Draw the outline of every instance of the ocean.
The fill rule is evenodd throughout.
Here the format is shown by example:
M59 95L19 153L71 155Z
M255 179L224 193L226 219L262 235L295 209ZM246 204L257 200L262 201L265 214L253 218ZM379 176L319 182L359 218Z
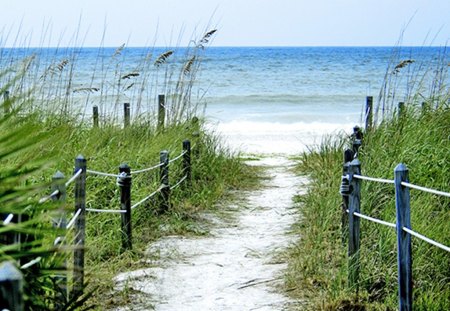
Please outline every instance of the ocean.
M279 154L296 154L320 142L324 135L341 132L350 132L354 125L363 125L362 120L366 96L374 96L374 104L387 75L397 87L395 94L389 94L393 100L406 100L406 94L415 88L411 85L412 77L431 70L430 64L448 61L448 53L444 48L432 47L209 47L202 54L201 66L192 89L192 99L206 105L205 113L208 128L222 136L226 144L233 149L246 153ZM147 96L137 104L133 102L134 95L124 90L131 81L125 80L121 90L116 90L113 82L105 82L109 76L118 77L117 73L136 72L136 68L141 68L146 55L154 60L156 56L170 49L154 48L126 48L117 52L116 48L89 48L67 49L62 48L20 49L1 48L0 53L0 66L5 69L13 60L29 55L39 58L38 66L31 67L37 72L33 76L36 81L43 79L41 72L60 61L69 53L75 52L76 57L68 60L68 67L75 63L71 87L74 91L92 87L97 88L104 98L111 97L111 107L101 107L102 111L107 111L122 101L129 101L136 115L144 113L156 104L156 95L165 90L155 85L162 79L167 78L167 71L152 76L147 83ZM81 102L87 114L98 96L93 92L80 92L78 96L85 94ZM178 66L187 50L178 47L167 61L167 66ZM402 60L414 60L395 74L392 68ZM57 96L50 88L44 91L43 100ZM422 82L421 88L430 88L433 80ZM155 67L147 66L148 71L155 71Z
M363 126L363 112L367 96L374 96L375 105L390 63L408 59L416 61L408 68L403 68L409 72L401 72L395 77L398 89L395 100L404 101L408 90L408 78L424 72L429 69L428 64L441 60L442 49L438 48L404 47L400 49L393 47L293 47L213 48L208 50L203 68L203 74L200 82L209 90L204 99L208 104L206 112L211 124L226 140L235 149L250 153L270 153L294 154L319 144L325 135L342 132L350 133L354 125ZM426 88L429 81L424 83Z

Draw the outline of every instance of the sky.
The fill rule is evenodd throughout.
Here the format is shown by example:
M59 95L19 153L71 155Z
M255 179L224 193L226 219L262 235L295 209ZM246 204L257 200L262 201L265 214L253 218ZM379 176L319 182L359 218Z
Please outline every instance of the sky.
M447 45L450 38L450 0L120 0L0 0L1 5L0 18L0 46L45 46L106 46L117 47L124 43L128 46L187 46L192 39L198 39L205 31L218 28L213 46L393 46L402 38L401 45Z

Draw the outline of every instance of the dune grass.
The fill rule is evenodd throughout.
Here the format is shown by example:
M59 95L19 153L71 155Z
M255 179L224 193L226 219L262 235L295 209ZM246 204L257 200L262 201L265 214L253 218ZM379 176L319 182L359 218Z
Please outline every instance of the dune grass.
M40 114L36 112L25 117L18 114L9 117L8 125L3 128L13 141L16 134L23 138L14 154L2 160L2 167L12 172L24 166L31 167L30 172L21 169L22 175L16 183L29 185L29 191L21 190L21 200L25 200L24 206L19 204L14 209L2 208L2 213L19 212L22 207L39 206L33 214L34 221L41 228L40 249L47 252L49 258L54 257L53 240L62 232L51 228L51 220L62 206L51 202L40 205L36 201L51 192L49 184L55 172L60 171L68 178L73 174L74 158L81 153L87 160L88 169L116 174L121 163L128 163L134 171L159 164L159 151L168 150L172 159L182 152L182 140L189 139L192 143L192 185L189 189L183 185L172 191L170 211L163 215L158 214L158 200L151 200L133 210L133 250L121 252L120 215L87 213L86 244L86 279L88 283L87 291L100 286L90 301L95 306L101 305L100 299L109 299L117 305L117 294L113 294L113 275L146 264L140 260L149 242L168 234L195 235L207 233L198 225L200 220L199 213L208 210L214 210L217 201L227 195L228 190L254 184L255 170L244 165L238 156L223 148L219 139L214 135L203 130L201 121L188 121L159 130L147 119L135 120L126 128L111 122L97 128L82 123L75 117L71 118L67 115ZM87 208L119 209L119 192L115 178L88 175L86 183ZM159 169L133 176L132 187L132 205L159 188ZM181 160L170 165L170 179L172 186L182 177ZM69 219L74 212L73 201L73 185L68 188L66 203L63 207ZM33 282L26 285L29 304L38 306L51 304L34 295L30 286ZM46 261L36 266L43 270L59 268L60 261ZM69 233L67 254L69 269L72 264ZM11 258L11 254L2 249L2 261ZM27 130L23 132L15 131L22 124ZM32 148L20 147L32 143ZM42 297L51 296L48 291ZM9 184L3 183L4 188Z
M31 219L19 225L1 225L1 261L13 260L18 267L40 255L41 260L29 268L20 268L25 275L24 297L27 310L63 309L67 310L104 309L109 305L119 305L128 301L130 293L126 288L117 295L112 278L118 273L145 265L142 259L149 242L168 234L194 235L205 234L204 226L199 226L201 212L216 209L216 202L229 194L228 190L248 187L255 184L255 168L245 166L239 156L226 149L218 137L204 130L202 118L202 99L193 97L193 86L199 73L202 56L215 30L206 32L199 40L192 40L190 47L178 50L146 48L129 60L125 45L116 49L98 48L95 64L83 64L83 54L76 48L35 49L27 48L3 49L0 58L1 67L6 69L0 72L1 115L0 156L3 172L0 176L2 213L26 214ZM185 138L192 141L192 184L189 189L183 185L172 191L170 210L162 215L158 214L158 201L152 199L133 210L133 250L121 252L120 215L87 213L86 228L86 295L63 306L58 306L55 276L59 274L66 258L69 271L72 267L72 233L67 233L65 248L54 247L53 242L57 236L67 232L52 228L52 218L58 218L63 211L69 220L74 212L73 185L69 185L65 204L50 201L39 205L39 199L50 193L51 177L59 170L68 178L73 174L74 158L80 154L87 158L87 169L117 174L119 165L126 162L134 171L159 164L159 151L168 150L172 159L182 152L182 142ZM87 208L119 209L119 191L115 178L88 175L86 182ZM159 169L132 177L132 205L159 188ZM157 129L155 112L158 94L165 94L167 117L164 129ZM182 176L181 161L170 164L170 181L173 186ZM132 114L131 124L124 129L121 110L123 102L130 102ZM20 232L27 234L32 241L13 244L6 235ZM100 111L99 127L92 127L90 110L96 104Z
M395 230L369 222L361 219L361 269L359 292L348 287L347 246L341 239L341 197L339 193L340 179L342 174L343 150L350 147L349 137L341 136L327 139L316 149L301 155L298 168L300 173L311 177L307 195L297 197L297 205L304 218L295 227L294 231L300 236L299 240L290 250L290 262L286 277L286 288L292 296L304 299L308 302L308 310L398 310L397 287L397 255ZM433 108L420 109L421 103L416 101L409 104L402 118L386 118L373 130L365 134L363 146L359 155L363 175L388 179L393 179L393 170L398 163L405 163L409 169L410 181L414 184L449 192L450 134L450 111L448 90L444 88L439 97L432 97ZM412 241L413 275L413 300L414 310L450 310L450 257L448 253L413 237ZM411 189L411 221L413 229L446 245L450 245L450 226L449 199L417 191ZM363 181L361 192L361 213L390 222L395 222L395 199L393 186Z

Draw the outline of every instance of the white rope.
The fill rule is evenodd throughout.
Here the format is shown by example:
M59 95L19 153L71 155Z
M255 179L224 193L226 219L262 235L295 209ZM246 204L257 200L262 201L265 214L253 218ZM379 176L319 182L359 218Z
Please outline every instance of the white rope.
M122 213L126 213L126 210L113 210L97 209L89 208L85 210L90 212L105 213L118 213L118 214Z
M170 160L169 163L170 164L176 161L182 157L186 154L186 151L183 151L180 155Z
M159 192L164 188L166 187L164 186L159 187L156 191L155 191L143 199L132 206L131 205L131 209L133 209L137 207L151 198Z
M57 237L54 241L54 245L57 245L61 243L63 239L62 237Z
M37 257L37 258L21 266L21 269L26 269L40 262L42 258L41 257Z
M74 216L72 218L69 222L66 227L66 229L70 229L74 224L76 220L80 214L81 213L81 209L78 209Z
M394 184L394 180L390 180L386 179L378 178L369 177L355 174L352 176L357 179L365 180L370 181L377 182L381 183Z
M391 223L381 220L355 212L353 214L358 217L374 222L379 224L394 228L396 228L396 224L395 223Z
M158 168L164 165L164 163L159 163L161 164L155 165L155 166L143 169L134 171L131 171L131 174L137 174L153 170Z
M61 192L58 189L54 191L54 192L47 196L40 199L39 202L41 204L46 202L51 199L55 196L59 194Z
M177 188L185 179L186 181L187 176L186 174L179 182L174 185L170 187L171 190Z
M82 171L82 169L79 169L65 184L66 188L67 187L81 175Z
M118 177L118 174L113 174L107 173L91 170L86 170L86 172L91 174L100 176L109 177Z
M416 232L415 232L408 228L404 227L402 229L406 232L410 234L431 244L448 252L450 252L450 247L444 245L426 237Z
M401 182L401 186L402 185L406 187L414 189L419 190L430 193L442 196L450 197L450 193L436 190L419 186L405 182Z
M3 222L3 225L8 225L12 220L14 216L15 215L11 213L11 214L8 215Z

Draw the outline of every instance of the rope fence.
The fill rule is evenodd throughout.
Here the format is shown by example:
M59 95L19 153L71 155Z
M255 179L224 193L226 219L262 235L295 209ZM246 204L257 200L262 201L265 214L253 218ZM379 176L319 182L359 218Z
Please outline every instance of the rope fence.
M144 203L153 197L157 194L161 192L161 190L166 186L160 186L158 189L149 195L132 206L131 207L132 210Z
M69 230L75 223L75 222L81 213L82 211L80 208L74 215L71 220L70 220L66 226L66 229Z
M192 183L191 164L191 142L185 139L182 143L182 152L172 159L169 159L169 151L160 151L160 162L153 166L136 170L132 170L127 164L120 164L118 173L111 173L94 170L87 168L87 160L81 155L75 158L75 168L71 177L67 180L62 172L57 171L52 177L51 194L43 197L37 201L41 204L51 201L60 203L62 208L56 209L52 219L53 226L65 230L53 240L53 247L57 249L66 244L64 248L73 251L73 263L68 266L73 269L71 275L64 273L57 276L59 289L62 290L61 301L62 306L68 302L67 297L75 297L83 292L85 286L84 277L84 272L86 244L86 213L97 213L120 214L121 224L120 232L122 241L121 252L132 249L132 211L152 198L158 198L155 201L156 211L160 214L170 210L171 190L178 188L181 184L185 183L187 188ZM86 208L86 193L91 190L85 186L89 183L88 175L116 178L116 182L120 192L120 209ZM157 189L132 205L132 179L135 175L156 170L159 169L159 185ZM28 219L28 215L18 215L14 213L2 214L2 225L19 224ZM169 184L169 165L179 160L183 162L173 170L182 170L175 175L184 176L173 185ZM38 257L22 265L11 262L7 262L11 267L16 268L26 269L41 262L42 257ZM73 195L70 201L74 203L74 212L67 223L65 210L66 198ZM7 237L7 244L13 244L21 240L20 233L13 230L12 235ZM98 127L98 107L94 107L94 127ZM160 122L158 130L164 128L164 122ZM73 189L67 192L67 188L74 183ZM129 126L129 116L124 125L124 127ZM5 292L12 291L9 287ZM197 149L195 155L200 154ZM71 237L70 242L65 240ZM19 288L16 293L21 293ZM69 236L69 230L73 231ZM159 117L159 121L164 119ZM68 285L70 279L70 289Z
M64 204L66 195L66 188L74 182L74 192L75 212L67 224L64 218L56 222L60 227L69 230L74 229L74 239L72 243L74 247L74 259L72 281L72 292L82 292L84 284L84 275L85 229L86 213L121 214L121 228L122 244L121 251L132 249L132 211L152 198L159 196L159 200L155 201L159 204L158 213L167 212L170 206L170 191L178 187L183 183L191 183L191 150L189 141L185 140L182 145L183 151L173 159L169 159L169 151L160 151L160 163L151 167L133 171L127 164L120 164L118 173L114 174L88 169L84 157L78 156L75 160L75 173L64 183L65 177L61 172L57 172L53 177L51 194L40 199L39 203L44 203L50 200L57 200ZM120 191L120 209L86 208L86 174L116 178L116 183ZM159 169L160 187L133 205L131 205L132 179L134 175ZM173 185L169 185L169 164L173 163L182 159L181 169L184 176ZM55 237L54 245L58 247L64 243L67 235ZM8 224L14 219L14 214L9 214L3 222L4 225ZM37 258L25 265L25 268L38 263ZM67 277L65 277L64 282L67 282Z
M65 187L67 187L72 183L82 174L82 170L80 169L65 183Z
M376 182L390 184L394 184L394 180L393 180L378 178L370 177L356 174L352 177L362 180L371 181Z
M86 170L87 173L94 175L105 177L112 177L117 178L118 176L118 174L114 174L108 173L92 170L88 170L90 169Z
M357 216L357 217L365 219L370 221L376 223L386 226L394 228L396 228L396 224L388 222L375 218L369 216L356 212L354 212L353 215Z
M140 169L142 170L131 171L131 174L138 174L154 170L161 167L162 165L162 163L159 164L148 168Z
M3 222L3 225L7 225L10 224L14 217L14 213L13 215L12 213L8 215Z
M399 182L402 186L410 188L437 195L443 196L450 197L450 193L436 190L433 189L415 185L407 182ZM404 227L403 229L408 233L431 244L449 252L450 252L450 247L444 245L425 236L411 230L411 229ZM353 215L388 227L396 228L396 224L387 222L382 220L371 217L357 212L353 212ZM383 179L354 174L353 177L360 180L364 180L369 181L382 183L395 184L394 180ZM346 175L342 177L350 179L351 175ZM349 213L348 208L345 212Z
M106 209L102 209L86 208L86 211L91 212L100 213L104 213L119 214L126 213L126 211L124 210L116 210Z
M176 184L170 187L171 190L175 189L181 185L187 178L187 175L186 175L180 179Z
M25 264L20 267L22 269L27 269L34 265L38 263L42 260L42 257L38 257Z
M85 171L90 174L95 175L106 177L113 177L117 178L119 174L115 174L98 171L88 169L88 170ZM154 170L159 168L163 166L163 165L164 164L160 163L156 165L154 165L154 166L138 170L132 170L131 172L132 176L134 174L138 174ZM186 151L183 151L182 153L175 158L170 160L169 163L170 164L182 158L186 153Z
M59 190L56 190L49 195L42 198L38 201L40 204L44 203L52 199L57 196L60 192Z
M402 185L409 188L418 190L429 193L441 196L450 197L450 193L436 190L424 187L415 185L407 182L402 182L401 185Z
M174 158L169 161L169 165L170 164L180 159L185 155L186 151L183 151L181 154Z
M450 247L444 245L418 233L408 228L404 227L402 229L406 232L413 236L414 236L426 242L444 250L448 252L450 252Z
M399 163L394 170L394 179L388 179L365 176L361 174L361 164L357 157L362 137L354 133L353 150L347 149L344 153L344 162L340 188L340 192L342 196L342 241L348 244L348 282L350 287L358 290L360 263L359 257L360 239L360 219L364 219L381 225L396 229L397 241L399 311L412 311L412 283L412 266L411 237L413 236L442 250L450 253L450 247L436 241L411 229L410 204L410 196L409 189L413 189L444 197L450 197L450 193L420 186L409 183L409 171L405 164ZM360 210L361 206L361 185L362 181L374 182L394 185L395 193L396 222L392 223L363 214ZM360 142L355 143L356 139Z

